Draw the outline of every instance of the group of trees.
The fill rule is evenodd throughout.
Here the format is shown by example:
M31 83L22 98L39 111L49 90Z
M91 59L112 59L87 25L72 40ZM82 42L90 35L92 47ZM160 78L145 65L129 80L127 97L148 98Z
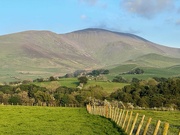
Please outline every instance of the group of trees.
M37 104L46 106L53 105L51 104L58 106L64 106L70 104L74 104L83 106L84 105L90 101L92 97L93 98L103 100L106 98L107 98L107 93L103 91L103 88L99 86L95 86L80 90L81 89L75 88L70 88L63 86L61 86L54 90L50 90L44 87L37 86L33 84L21 84L23 85L16 86L12 86L8 85L0 86L0 103L6 104L10 104L29 105L37 105Z
M109 74L109 70L105 69L99 69L90 71L82 70L77 70L73 73L69 73L64 76L66 78L76 77L89 75L94 76L95 76L95 77L100 75L103 74Z
M111 81L113 82L126 83L128 82L126 79L121 76L115 76L115 78Z
M122 90L120 89L115 92L111 94L110 98L116 100L122 101L128 103L132 103L136 106L145 107L151 107L149 108L156 107L172 107L178 109L180 109L180 78L172 78L168 79L160 78L154 78L156 79L151 79L147 81L140 81L124 87Z
M139 68L136 68L132 70L125 73L122 74L143 74L144 72L144 70Z
M91 71L93 72L88 73L88 75L97 76L101 74L109 74L109 70L105 69L99 69L95 70Z
M21 104L32 105L39 104L48 105L52 104L57 106L61 105L64 106L67 104L73 104L84 105L90 101L91 99L95 99L104 100L104 99L121 101L127 103L131 103L135 106L146 107L150 108L155 107L172 107L180 110L180 78L161 78L155 77L148 80L140 80L136 78L132 78L131 84L110 94L110 95L105 92L102 87L98 86L89 87L85 89L82 87L82 89L65 87L66 86L61 86L53 90L38 86L28 82L18 85L4 85L0 86L0 103L9 104ZM120 76L116 76L113 80L113 82L121 82L128 83L124 78ZM78 77L79 82L85 85L89 79L85 76ZM49 81L55 81L55 78L51 77L50 76Z

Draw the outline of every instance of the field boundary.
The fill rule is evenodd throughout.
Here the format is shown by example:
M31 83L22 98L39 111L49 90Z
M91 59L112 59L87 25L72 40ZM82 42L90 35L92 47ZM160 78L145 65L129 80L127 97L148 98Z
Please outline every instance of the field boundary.
M161 122L159 119L154 125L152 122L152 118L148 118L146 122L145 119L145 115L140 116L139 113L133 113L133 111L132 110L128 110L117 108L119 107L105 106L93 106L89 104L86 107L88 112L91 114L95 115L99 115L107 118L112 120L113 121L119 126L129 135L171 135L172 133L168 133L169 127L169 123L165 122ZM180 135L180 131L177 133L175 133L176 135ZM175 134L173 133L173 135Z

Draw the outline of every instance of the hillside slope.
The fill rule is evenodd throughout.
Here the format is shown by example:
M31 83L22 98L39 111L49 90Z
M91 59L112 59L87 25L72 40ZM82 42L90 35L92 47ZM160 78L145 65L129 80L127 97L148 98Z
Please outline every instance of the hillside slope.
M0 70L1 68L0 75L1 75L0 80L4 79L6 75L7 76L13 78L17 77L21 79L23 76L28 78L48 76L61 74L62 75L68 72L72 72L78 69L91 69L110 66L113 66L131 61L134 63L141 63L145 62L144 66L148 60L147 66L157 66L157 64L161 67L165 67L179 65L180 53L180 49L167 47L155 44L147 40L132 34L115 32L99 29L86 29L65 34L58 34L48 31L28 31L6 35L0 37ZM152 54L158 55L160 59L166 59L166 57L173 59L177 59L167 65L165 63L153 63L153 59L159 60L155 57L151 57L151 53Z
M77 48L73 43L69 43L68 41L63 39L60 35L51 32L45 31L26 31L28 32L23 32L9 35L3 36L0 37L0 44L1 50L0 57L1 61L2 61L0 66L8 68L13 66L14 67L22 66L40 68L61 68L65 70L69 69L84 68L88 65L89 62L93 64L91 66L97 62L90 57L89 57L87 53L80 48Z
M159 45L158 45L147 40L132 34L121 33L113 32L105 30L97 29L86 29L84 30L78 31L70 33L63 35L63 36L82 47L86 52L88 52L91 57L95 58L104 65L109 65L118 64L122 62L124 62L128 60L137 58L141 56L153 53L165 56L172 57L180 58L180 49L175 48L171 48Z

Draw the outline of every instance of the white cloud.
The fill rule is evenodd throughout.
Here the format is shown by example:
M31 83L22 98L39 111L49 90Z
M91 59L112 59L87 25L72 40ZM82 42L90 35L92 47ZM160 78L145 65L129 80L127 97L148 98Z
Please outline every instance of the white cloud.
M99 0L78 0L81 2L86 3L92 6L96 5L98 1Z
M167 10L172 8L174 3L174 0L122 0L122 4L125 9L132 13L134 13L140 16L147 18L151 18L160 13Z
M88 18L87 17L87 16L83 14L79 17L83 20Z
M108 4L104 2L102 2L99 0L77 0L81 3L85 3L91 6L98 6L104 9L106 9L108 6Z

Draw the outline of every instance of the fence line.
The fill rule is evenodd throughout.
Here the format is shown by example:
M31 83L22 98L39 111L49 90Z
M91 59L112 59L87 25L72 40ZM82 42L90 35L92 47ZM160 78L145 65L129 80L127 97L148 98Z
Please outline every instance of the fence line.
M15 104L11 103L13 104L8 104L0 103L0 105L5 106L37 106L52 107L85 107L83 105L79 104L63 104L49 103L48 104L44 103L28 103L20 104L16 103L18 104Z
M153 131L152 127L152 123L151 125L152 118L148 118L147 122L144 122L146 116L144 114L141 118L137 112L134 116L133 113L133 111L126 110L124 109L120 109L116 107L108 106L91 106L89 103L86 107L88 112L91 114L105 116L103 117L109 118L113 121L119 126L129 135L141 135L139 134L146 135L168 135L168 133L169 123L164 123L164 126L162 125L160 120L158 120ZM160 129L160 125L161 125L163 129ZM180 130L178 134L177 132L177 135L180 135Z

